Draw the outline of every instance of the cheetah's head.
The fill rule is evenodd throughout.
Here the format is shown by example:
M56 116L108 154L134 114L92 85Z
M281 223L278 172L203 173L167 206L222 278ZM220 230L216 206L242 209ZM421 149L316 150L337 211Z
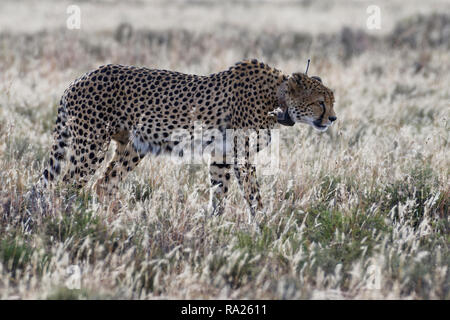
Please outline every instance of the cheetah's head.
M333 109L334 97L333 92L328 88L322 84L322 80L318 77L314 76L310 77L302 73L294 73L284 82L280 86L277 93L279 103L282 111L277 114L277 119L280 124L291 126L296 123L306 123L312 126L319 131L326 131L329 126L337 119L336 115Z

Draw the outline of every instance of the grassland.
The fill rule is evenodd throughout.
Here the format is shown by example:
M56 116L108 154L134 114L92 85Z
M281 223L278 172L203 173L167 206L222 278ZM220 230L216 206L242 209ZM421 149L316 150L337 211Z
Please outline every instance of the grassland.
M384 22L381 32L365 30L365 1L235 2L131 2L127 7L113 2L79 3L87 20L80 30L65 29L66 2L41 1L41 7L30 1L4 1L0 19L0 299L237 299L450 299L450 226L449 213L450 19L447 1L435 1L421 6L420 2L380 1ZM236 182L231 187L228 206L222 217L208 216L208 175L206 166L175 165L166 159L149 157L121 184L118 199L122 205L118 213L112 213L87 190L78 193L60 186L49 198L31 202L25 195L38 180L47 159L59 98L70 82L85 72L105 63L131 64L203 74L219 71L246 57L255 57L289 73L304 70L306 59L313 59L309 74L318 74L335 93L338 122L324 134L302 125L281 129L280 170L274 175L259 176L265 212L248 225L246 207ZM305 18L296 24L295 12ZM356 17L349 22L348 13Z

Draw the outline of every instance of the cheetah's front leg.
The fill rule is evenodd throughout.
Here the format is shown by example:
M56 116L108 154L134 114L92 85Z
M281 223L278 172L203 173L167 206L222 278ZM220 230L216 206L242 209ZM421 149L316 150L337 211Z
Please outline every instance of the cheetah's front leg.
M227 164L221 164L214 162L210 163L210 180L211 184L210 199L210 211L214 214L221 215L224 210L224 200L227 193L228 193L230 180L230 172L231 165Z
M249 222L251 219L251 217L255 215L256 211L262 209L262 204L261 197L259 191L259 186L257 180L256 174L256 170L255 166L251 164L248 161L243 164L234 164L234 171L237 178L245 199L249 205L250 209L251 216L249 216Z
M95 190L100 199L105 200L111 200L118 189L118 184L124 179L127 174L135 168L143 157L136 151L131 142L117 141L116 139L117 145L113 158L109 163L103 177L97 181L94 187Z

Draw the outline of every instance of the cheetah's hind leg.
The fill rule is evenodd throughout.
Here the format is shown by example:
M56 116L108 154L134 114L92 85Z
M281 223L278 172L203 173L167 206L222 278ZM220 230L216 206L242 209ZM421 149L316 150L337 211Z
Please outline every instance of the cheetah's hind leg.
M79 144L75 144L71 151L69 167L64 176L63 180L66 184L74 186L77 190L83 188L96 172L104 160L106 152L106 149L110 141L109 140L103 141L98 140L96 141L91 141L87 143Z
M126 176L130 172L137 166L146 153L144 150L136 150L135 146L128 132L124 131L112 136L113 139L117 144L115 152L102 177L95 183L94 188L99 198L102 202L114 200L114 197L118 190L118 185Z

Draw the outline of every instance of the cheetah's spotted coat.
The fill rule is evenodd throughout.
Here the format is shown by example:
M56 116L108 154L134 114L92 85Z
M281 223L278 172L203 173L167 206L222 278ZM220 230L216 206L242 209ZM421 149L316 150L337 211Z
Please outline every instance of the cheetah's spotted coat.
M83 187L103 162L106 150L111 140L117 141L116 151L103 176L96 184L96 190L99 195L112 196L120 180L139 163L147 153L157 154L170 152L177 146L177 141L171 141L171 134L178 128L193 132L195 123L201 123L204 129L215 129L224 134L226 129L251 129L257 132L264 129L273 129L277 124L292 125L297 122L307 123L319 130L324 130L336 119L333 109L334 98L332 91L323 85L320 79L297 72L289 76L258 61L252 60L238 63L225 71L207 76L190 75L177 72L118 65L107 65L86 74L71 84L62 97L54 132L54 144L52 148L48 167L43 174L43 181L45 185L54 180L61 170L61 160L69 158L70 166L63 178L64 182ZM230 172L232 168L252 212L262 207L254 167L249 160L240 165L223 163L216 158L210 163L211 193L212 206L217 213L222 211L222 199L227 194L231 177Z

